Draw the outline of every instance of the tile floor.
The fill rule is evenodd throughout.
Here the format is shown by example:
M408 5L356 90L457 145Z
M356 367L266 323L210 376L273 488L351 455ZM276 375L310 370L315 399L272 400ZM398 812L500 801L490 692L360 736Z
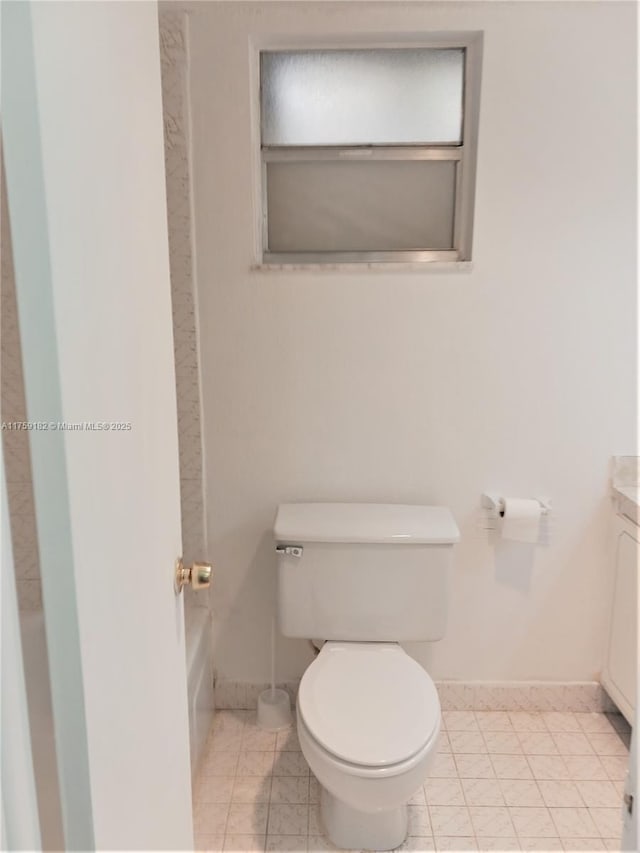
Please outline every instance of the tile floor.
M437 756L427 779L411 800L409 836L400 850L553 851L620 850L622 792L628 757L629 727L620 715L556 712L452 711L443 713L443 727ZM300 750L295 728L275 734L258 729L251 711L217 711L194 792L194 826L197 851L320 851L336 849L322 834L319 812L319 788Z

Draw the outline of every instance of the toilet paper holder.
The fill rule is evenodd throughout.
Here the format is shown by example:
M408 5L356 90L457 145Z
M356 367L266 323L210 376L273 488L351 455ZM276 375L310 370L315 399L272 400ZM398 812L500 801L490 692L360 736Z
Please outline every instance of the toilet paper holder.
M504 497L494 493L482 493L482 506L497 516L504 517L505 505ZM540 505L542 515L549 515L551 508L551 500L544 498L536 498Z

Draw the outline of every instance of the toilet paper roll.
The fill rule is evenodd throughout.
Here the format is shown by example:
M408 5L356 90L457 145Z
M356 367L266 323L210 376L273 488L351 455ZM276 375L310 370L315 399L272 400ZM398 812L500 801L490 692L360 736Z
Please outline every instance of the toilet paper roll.
M512 498L506 497L504 501L504 513L502 529L502 538L514 541L530 543L538 543L540 528L540 521L542 513L542 508L539 501L532 499Z

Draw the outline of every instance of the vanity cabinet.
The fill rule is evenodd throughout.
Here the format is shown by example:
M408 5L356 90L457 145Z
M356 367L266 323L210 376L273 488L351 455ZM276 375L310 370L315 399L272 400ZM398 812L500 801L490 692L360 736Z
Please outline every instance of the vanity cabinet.
M640 557L640 528L637 523L637 514L632 518L621 513L621 504L614 518L613 584L607 644L602 681L604 687L627 720L632 725L635 711L637 684L638 650L637 628L638 618L638 572Z

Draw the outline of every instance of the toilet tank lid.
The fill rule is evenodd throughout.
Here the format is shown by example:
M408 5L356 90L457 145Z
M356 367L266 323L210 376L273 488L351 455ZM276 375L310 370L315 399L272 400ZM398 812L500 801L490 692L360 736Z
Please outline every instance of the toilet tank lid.
M454 544L460 540L460 532L448 507L388 504L340 503L287 503L279 505L274 525L274 533L277 541L301 544L305 542L413 544Z

